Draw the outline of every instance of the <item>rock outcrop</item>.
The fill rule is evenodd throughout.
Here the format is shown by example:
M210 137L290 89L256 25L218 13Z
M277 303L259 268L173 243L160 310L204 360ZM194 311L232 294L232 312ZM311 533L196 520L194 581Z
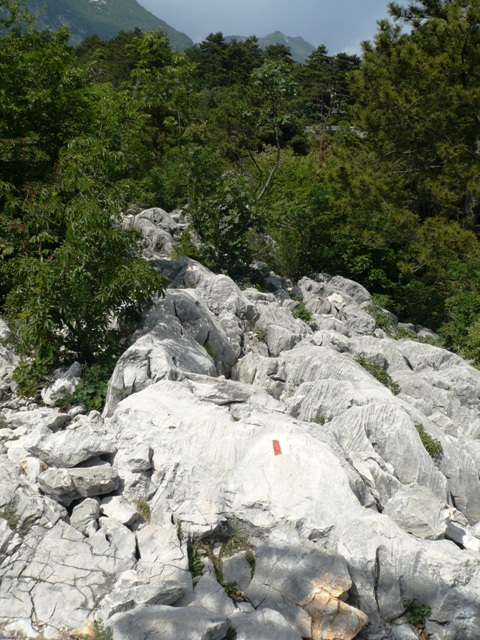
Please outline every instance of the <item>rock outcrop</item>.
M155 255L154 265L171 282L166 295L147 313L112 375L105 412L74 417L13 398L8 376L15 361L10 354L3 377L0 434L0 637L56 638L96 621L111 628L114 640L161 639L314 640L388 639L475 640L480 624L480 373L459 357L422 339L429 333L411 327L409 337L400 337L394 318L388 317L389 334L381 327L367 290L350 280L322 275L302 279L292 291L272 275L275 291L240 290L226 275L215 275L189 258L170 261ZM163 244L155 230L159 220L172 231L175 220L156 210L135 217L134 224L145 232L146 250L154 254Z

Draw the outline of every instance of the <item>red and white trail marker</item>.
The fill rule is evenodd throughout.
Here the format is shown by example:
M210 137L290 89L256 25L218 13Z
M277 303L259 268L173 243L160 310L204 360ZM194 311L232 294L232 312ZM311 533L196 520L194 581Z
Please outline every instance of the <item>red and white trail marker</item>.
M272 442L274 455L277 456L287 454L289 453L289 444L284 440L273 440Z

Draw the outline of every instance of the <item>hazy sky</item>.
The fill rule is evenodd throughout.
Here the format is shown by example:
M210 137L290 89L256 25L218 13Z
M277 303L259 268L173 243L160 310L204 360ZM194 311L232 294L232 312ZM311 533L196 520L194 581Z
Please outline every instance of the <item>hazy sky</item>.
M359 43L363 40L372 38L376 30L376 21L387 16L387 0L139 0L140 4L178 30L185 32L196 42L203 40L210 33L220 31L225 35L251 35L264 36L274 31L278 30L290 36L301 36L315 46L325 44L332 55L340 51L357 52Z

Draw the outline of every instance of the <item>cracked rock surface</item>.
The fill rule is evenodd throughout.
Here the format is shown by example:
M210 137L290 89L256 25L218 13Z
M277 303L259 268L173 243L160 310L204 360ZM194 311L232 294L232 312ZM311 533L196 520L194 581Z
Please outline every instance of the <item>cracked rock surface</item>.
M241 290L229 277L214 274L188 258L168 262L161 253L180 222L160 210L151 210L131 222L145 234L145 250L170 283L167 294L144 317L111 377L105 413L73 416L14 397L9 379L15 356L0 362L0 637L56 638L98 620L112 628L113 640L223 640L236 633L237 640L412 640L423 635L431 640L478 640L480 619L480 372L451 352L419 340L428 332L415 327L410 339L396 339L394 318L390 335L376 325L368 291L353 281L321 274L301 280L291 292L276 274L266 274L275 291ZM405 601L430 607L422 631L410 623ZM307 324L293 315L300 298L312 317ZM434 457L425 448L426 437L438 444Z

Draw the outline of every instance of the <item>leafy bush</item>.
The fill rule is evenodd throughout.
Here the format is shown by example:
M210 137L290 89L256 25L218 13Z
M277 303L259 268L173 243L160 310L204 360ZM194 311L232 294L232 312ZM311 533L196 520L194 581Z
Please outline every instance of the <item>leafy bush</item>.
M233 174L228 174L220 180L214 192L200 197L189 207L188 214L191 224L201 243L200 252L202 262L214 270L224 272L230 275L238 275L245 271L251 261L251 251L248 232L257 222L257 215L249 184L243 177Z
M81 405L86 413L92 410L101 411L105 403L109 380L112 374L116 360L113 358L105 359L89 367L84 367L82 377L73 394L65 394L54 403L65 411L75 405Z
M374 377L381 383L389 389L394 395L398 395L400 391L400 387L383 368L372 360L368 358L357 358L356 361L359 364Z
M308 311L303 303L299 303L301 304L292 311L292 315L294 318L299 319L308 324L312 322L313 318L312 313Z

